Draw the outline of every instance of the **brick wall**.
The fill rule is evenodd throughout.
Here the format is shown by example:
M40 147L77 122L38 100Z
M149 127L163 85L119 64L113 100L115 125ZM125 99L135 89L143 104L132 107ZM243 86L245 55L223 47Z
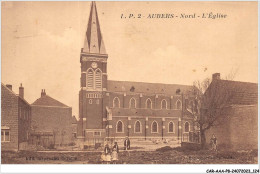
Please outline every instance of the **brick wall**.
M257 105L254 106L238 106L230 108L227 111L226 117L225 121L221 124L217 126L213 127L206 132L207 143L210 143L210 139L214 133L218 141L218 145L221 146L228 147L234 149L253 149L258 147L258 110Z
M258 147L258 109L257 105L253 106L243 106L232 108L232 112L231 110L232 116L230 122L230 140L233 147L233 148L238 149L257 149Z
M120 101L120 108L129 108L130 99L133 98L136 100L136 107L139 108L146 108L146 101L148 98L151 99L152 103L152 109L161 109L161 104L162 100L166 100L167 102L167 109L177 109L176 102L179 101L177 100L182 101L182 97L179 95L175 95L171 97L172 96L158 95L158 98L156 98L156 95L150 94L152 95L147 94L143 94L141 98L140 94L134 93L131 95L125 95L122 93L116 93L110 92L109 95L109 101L107 106L112 107L113 107L113 101L116 96Z
M4 87L2 85L1 90L1 126L6 126L10 128L10 142L1 142L1 146L2 150L18 150L18 97L13 93Z
M72 142L72 126L71 121L72 123L72 109L68 107L54 107L36 106L32 105L32 125L34 128L36 132L53 132L55 135L55 144L67 144L71 142Z
M19 107L19 123L18 136L19 144L24 142L28 142L29 138L29 134L31 126L31 106L23 100L20 97L18 101Z
M178 117L169 118L165 118L163 122L162 117L154 117L146 119L146 117L137 117L139 118L132 116L134 117L113 117L113 119L109 121L109 124L113 126L109 130L109 137L123 137L128 136L131 138L169 138L167 139L174 138L172 139L178 138ZM121 121L123 124L123 132L117 132L116 129L118 121ZM141 132L135 132L135 125L137 121L140 121L141 125ZM152 124L154 121L158 123L158 132L152 132ZM169 132L169 124L171 121L174 125L174 130L173 132ZM191 122L190 126L192 127L193 125ZM181 136L181 132L179 132L179 136Z

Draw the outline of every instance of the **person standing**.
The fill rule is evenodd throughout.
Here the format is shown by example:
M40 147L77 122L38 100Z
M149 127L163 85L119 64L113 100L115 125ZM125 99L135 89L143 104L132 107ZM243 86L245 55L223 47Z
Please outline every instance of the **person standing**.
M113 150L111 154L111 159L113 164L116 164L118 160L118 153L116 149L117 148L113 148Z
M114 149L115 148L117 152L118 154L119 152L119 147L117 143L118 142L115 142L113 148Z
M124 148L125 150L129 150L130 148L130 141L128 137L127 136L124 142Z
M108 144L106 144L104 150L105 160L107 164L109 164L111 160L110 149Z
M213 133L211 140L211 145L212 145L211 149L215 151L217 151L217 139Z

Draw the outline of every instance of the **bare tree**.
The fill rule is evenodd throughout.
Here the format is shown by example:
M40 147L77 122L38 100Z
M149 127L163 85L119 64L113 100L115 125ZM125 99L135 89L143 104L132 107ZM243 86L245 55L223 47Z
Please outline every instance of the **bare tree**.
M223 123L227 118L226 113L226 109L229 105L230 100L232 96L232 91L228 89L227 85L229 84L225 81L224 81L217 79L212 81L208 78L203 81L195 81L193 85L194 86L195 102L195 108L193 112L195 123L199 128L201 140L201 147L205 149L206 141L206 131L212 127L219 126L217 125L223 124ZM230 77L234 77L234 75L230 75Z

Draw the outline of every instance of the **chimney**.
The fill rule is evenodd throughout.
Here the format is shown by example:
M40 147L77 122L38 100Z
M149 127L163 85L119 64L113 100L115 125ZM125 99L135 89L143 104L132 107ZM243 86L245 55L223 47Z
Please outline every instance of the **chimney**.
M212 81L219 80L220 80L220 73L216 73L212 74Z
M24 87L23 87L21 82L19 89L19 96L22 98L24 98Z
M41 97L46 96L45 89L42 89L41 93Z
M11 90L12 90L12 85L10 84L6 84L6 87Z

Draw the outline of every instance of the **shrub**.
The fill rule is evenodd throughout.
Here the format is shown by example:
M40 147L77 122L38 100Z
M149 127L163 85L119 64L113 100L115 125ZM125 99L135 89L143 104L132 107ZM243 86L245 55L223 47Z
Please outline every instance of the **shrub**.
M169 146L166 146L156 149L156 151L163 152L173 150L171 149L174 149Z

